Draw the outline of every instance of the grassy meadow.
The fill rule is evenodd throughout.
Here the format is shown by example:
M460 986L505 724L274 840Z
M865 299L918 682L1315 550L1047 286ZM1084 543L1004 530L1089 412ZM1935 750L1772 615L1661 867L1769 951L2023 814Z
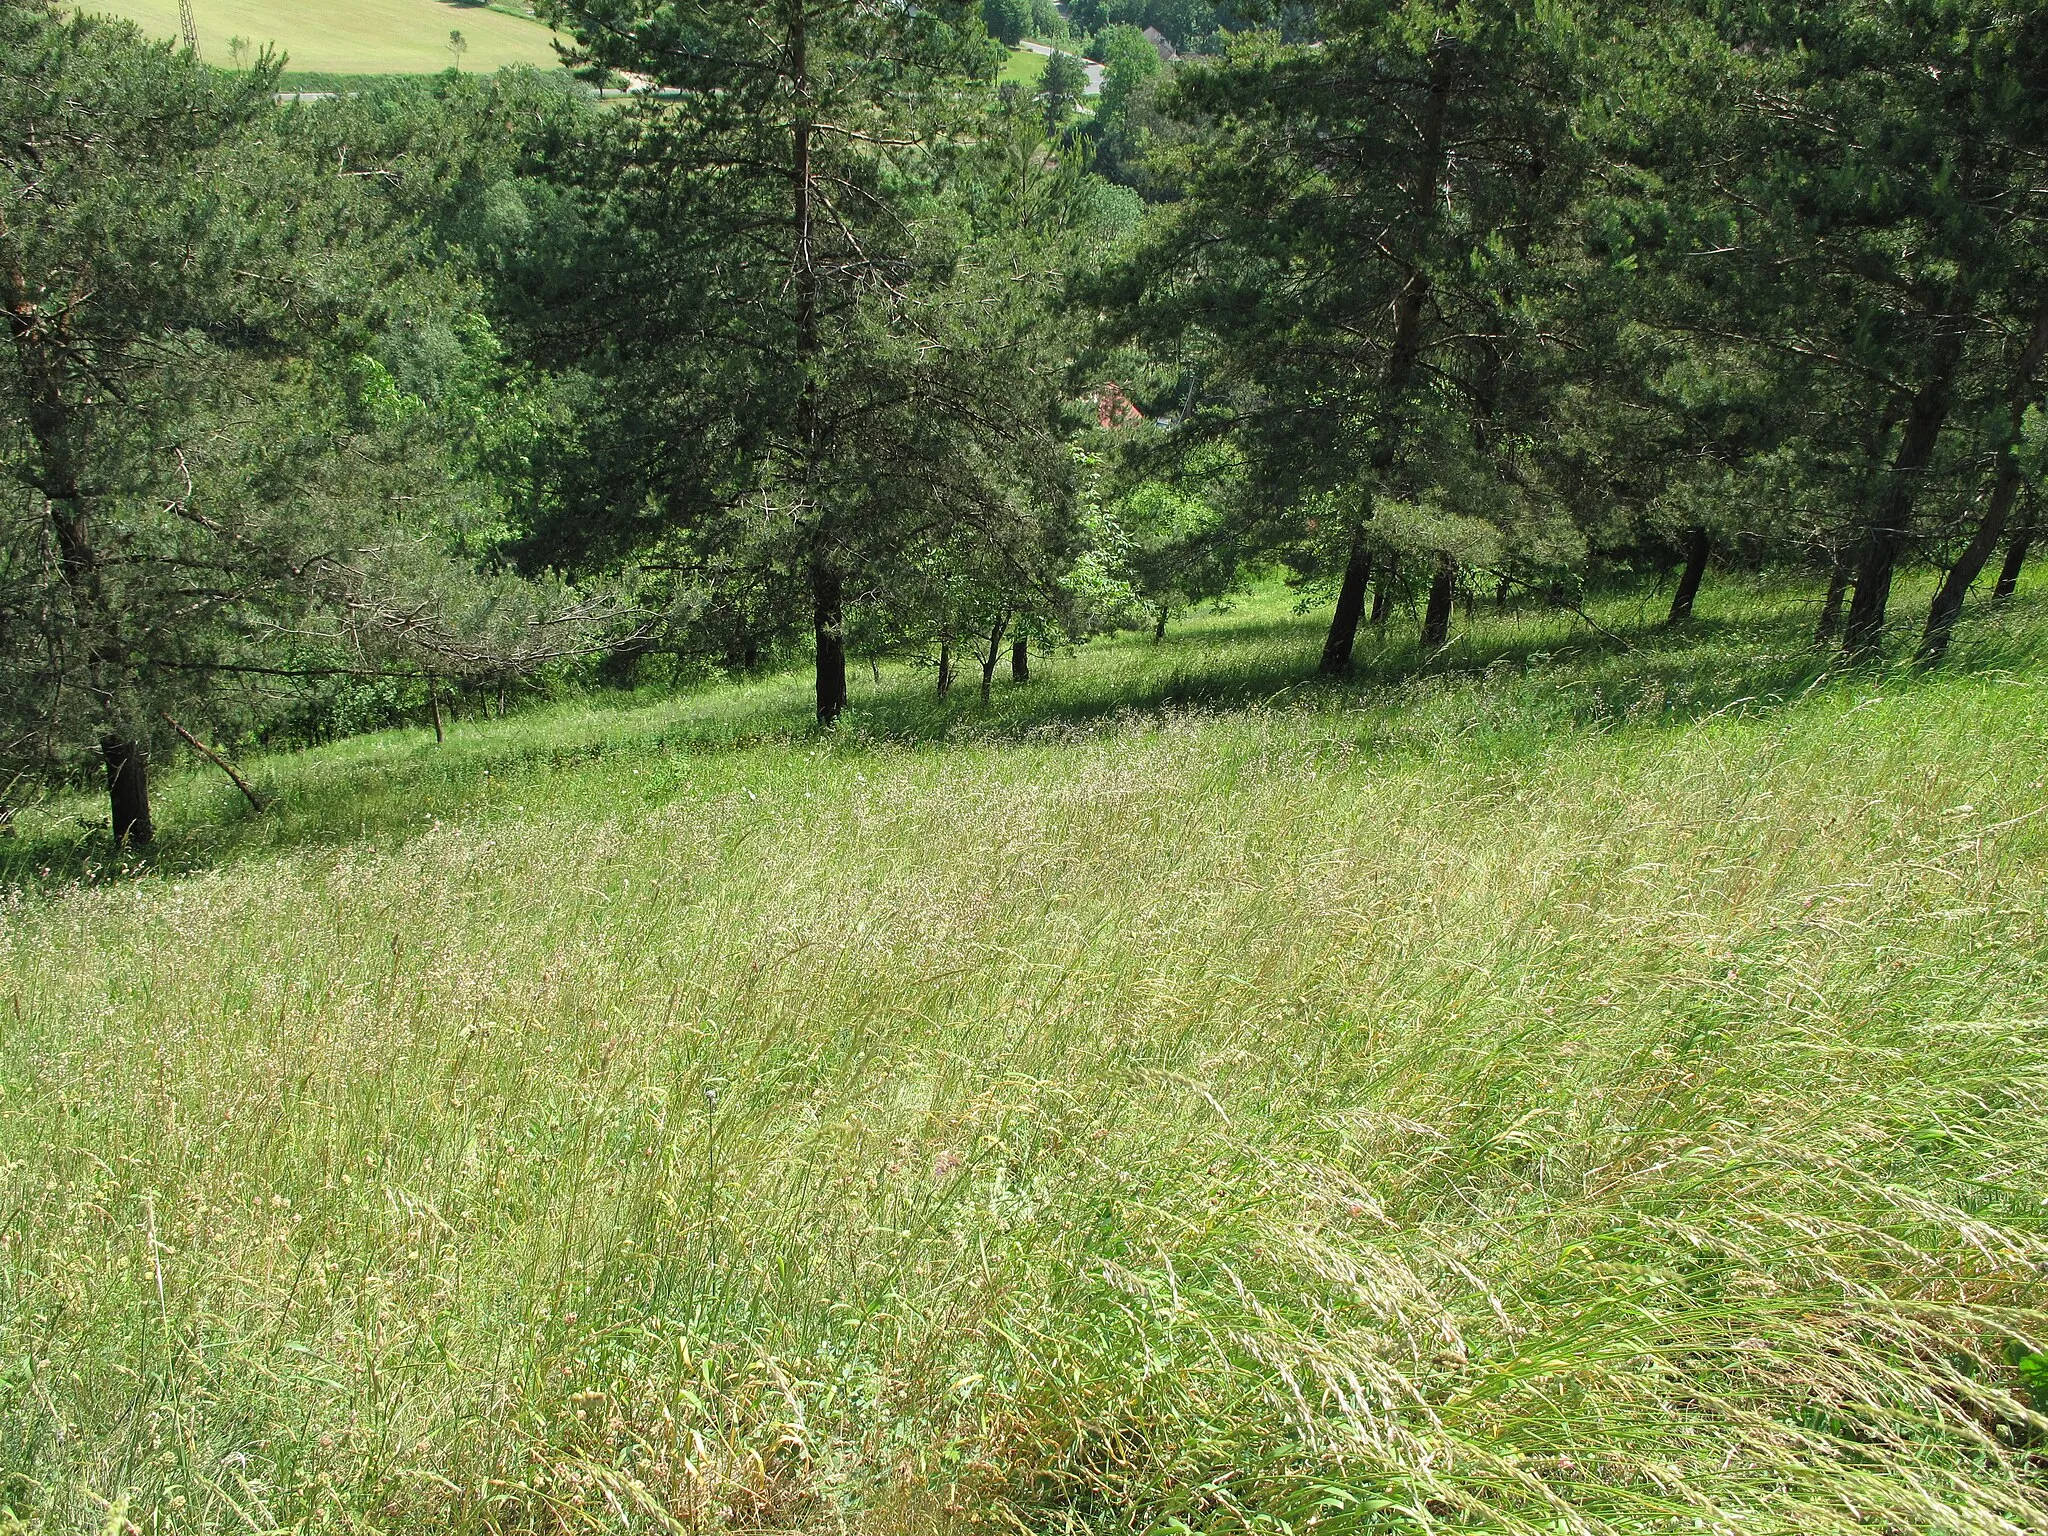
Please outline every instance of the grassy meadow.
M1946 670L1827 670L1803 590L1710 584L1689 640L1662 635L1655 596L1597 604L1603 634L1560 612L1479 613L1429 659L1401 619L1341 687L1312 678L1321 617L1271 589L1175 627L1039 658L1034 682L936 704L927 671L885 664L831 737L810 730L804 675L543 708L249 763L274 808L257 819L211 770L166 778L153 863L109 868L71 803L26 810L0 858L0 1530L23 1532L1466 1532L1986 1533L2048 1530L2047 1361L2048 593L1973 615Z
M229 45L232 37L246 38L255 50L272 43L295 72L362 74L438 73L455 62L449 47L450 30L460 30L468 44L459 62L463 69L487 73L513 64L549 68L558 62L549 28L510 9L454 0L192 0L203 56L217 66L231 63ZM91 0L82 8L132 21L154 37L179 37L179 0Z

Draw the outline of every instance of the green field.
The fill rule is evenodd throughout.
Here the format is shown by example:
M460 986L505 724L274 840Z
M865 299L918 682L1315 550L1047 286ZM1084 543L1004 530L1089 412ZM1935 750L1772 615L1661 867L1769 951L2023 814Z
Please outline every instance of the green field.
M440 72L451 65L449 32L458 29L468 43L459 63L465 70L488 71L511 65L553 66L557 61L550 31L539 23L505 11L444 0L192 0L203 55L210 63L230 64L230 39L240 36L257 47L270 42L286 55L292 71L364 74ZM180 34L178 0L94 0L86 9L133 20L153 35L174 38Z
M1708 588L1690 641L1664 636L1651 596L1597 605L1607 638L1560 612L1479 613L1448 651L1420 663L1405 623L1340 687L1313 678L1319 621L1274 589L1174 630L1041 657L1036 680L938 707L926 671L885 665L832 737L812 730L805 675L545 708L253 762L262 818L210 773L165 779L156 865L101 868L82 800L22 814L0 935L0 1495L21 1531L1994 1532L2048 1526L2030 1392L2048 1388L2042 1113L2048 1105L2048 608L2038 587L1968 629L1948 669L1832 671L1807 640L1814 594L1731 582Z
M1014 48L1009 51L997 78L998 84L1013 83L1021 86L1027 91L1037 91L1041 81L1048 57L1020 48Z

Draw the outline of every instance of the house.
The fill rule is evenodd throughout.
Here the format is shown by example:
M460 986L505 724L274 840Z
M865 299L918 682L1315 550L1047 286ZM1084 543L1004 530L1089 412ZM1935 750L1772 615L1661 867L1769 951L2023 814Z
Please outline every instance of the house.
M1177 51L1169 39L1155 27L1147 26L1143 32L1143 36L1156 50L1162 62L1171 63L1179 57Z
M1095 398L1100 430L1117 430L1143 420L1144 416L1116 382L1110 381L1097 391Z

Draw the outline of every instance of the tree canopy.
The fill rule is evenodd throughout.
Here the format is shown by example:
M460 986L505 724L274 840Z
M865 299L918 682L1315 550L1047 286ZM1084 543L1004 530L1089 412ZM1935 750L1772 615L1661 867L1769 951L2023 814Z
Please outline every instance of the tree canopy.
M247 717L245 690L265 679L482 667L513 670L549 644L519 630L547 606L532 583L506 584L473 559L491 509L438 415L394 378L404 352L436 337L461 369L490 346L461 281L437 263L376 185L382 175L274 105L275 60L223 76L121 24L29 6L0 12L1 292L9 318L11 366L0 374L0 472L11 491L0 547L0 648L6 655L7 757L22 770L49 771L91 751L105 764L116 840L145 843L152 832L146 775L150 751L200 725Z

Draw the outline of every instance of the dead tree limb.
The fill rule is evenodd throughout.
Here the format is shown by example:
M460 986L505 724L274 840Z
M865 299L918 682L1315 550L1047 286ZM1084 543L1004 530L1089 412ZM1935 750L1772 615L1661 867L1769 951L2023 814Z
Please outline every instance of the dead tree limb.
M185 742L224 773L244 796L256 813L261 814L265 808L251 786L230 762L177 721L166 713L160 715Z

